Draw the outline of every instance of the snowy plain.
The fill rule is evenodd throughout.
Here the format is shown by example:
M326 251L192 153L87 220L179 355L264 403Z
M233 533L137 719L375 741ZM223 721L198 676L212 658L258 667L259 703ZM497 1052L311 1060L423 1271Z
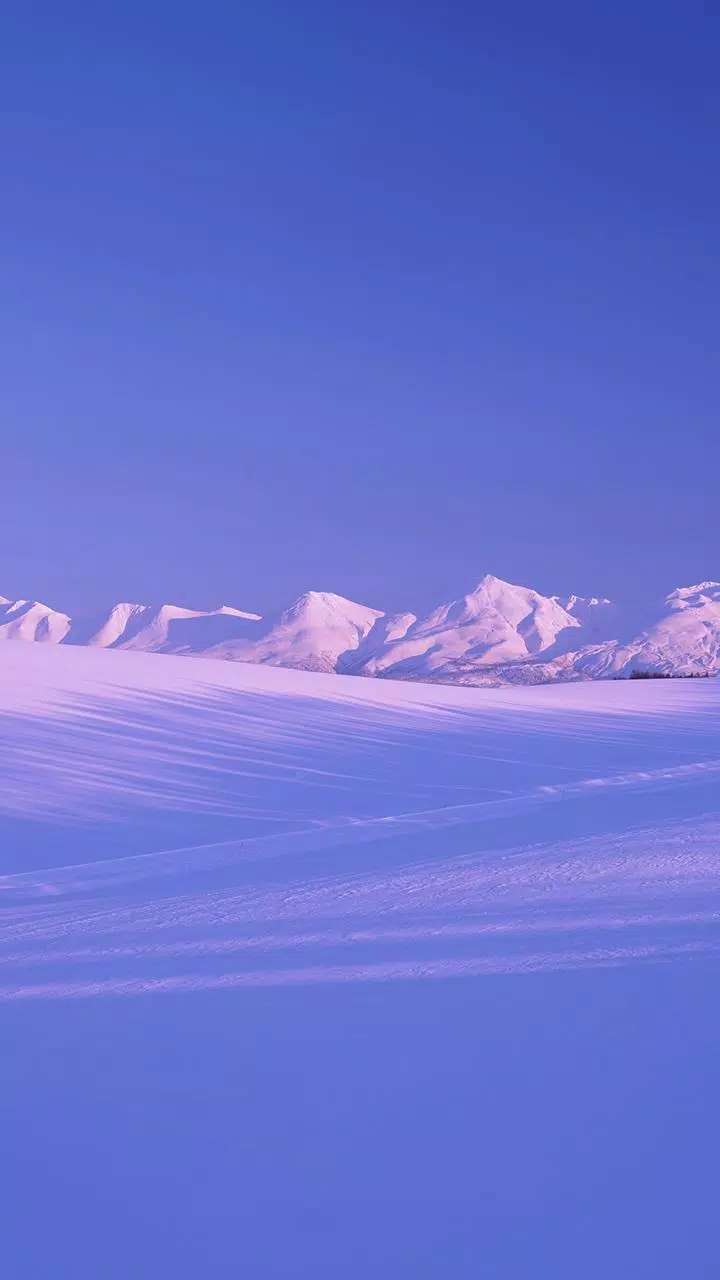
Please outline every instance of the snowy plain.
M239 1228L236 1275L637 1276L711 1273L703 1226L694 1219L710 1190L701 1176L716 1119L709 1112L720 913L720 681L607 682L496 689L433 687L181 657L12 642L3 646L0 680L2 779L0 798L0 998L11 1048L3 1066L6 1132L20 1162L40 1107L44 1158L25 1171L57 1236L52 1256L33 1244L26 1275L213 1275L213 1248ZM660 1176L675 1185L676 1237L669 1219L649 1245L638 1225L654 1215ZM68 1225L85 1199L106 1229L86 1232L79 1255ZM683 1106L658 1084L658 1067L685 1045L690 1057L674 1061ZM79 1114L90 1106L105 1146L90 1156ZM113 1149L118 1167L91 1191L92 1170ZM608 1184L578 1199L577 1169ZM119 1215L133 1226L108 1252L108 1227ZM154 1217L147 1217L148 1178L165 1185ZM6 1194L17 1230L26 1230L15 1182ZM268 1237L285 1220L294 1251ZM129 1084L142 1125L135 1133L124 1090ZM68 1140L86 1151L77 1163L62 1154ZM638 1191L638 1152L645 1151L644 1191ZM199 1227L175 1221L192 1204ZM191 1165L196 1178L167 1189ZM557 1224L568 1212L577 1220L561 1235ZM602 1225L619 1214L613 1238Z
M250 666L21 645L7 647L3 668L4 821L36 820L19 851L5 856L2 872L4 996L503 972L677 954L716 945L720 900L717 854L720 846L720 682L620 682L510 690L443 690Z

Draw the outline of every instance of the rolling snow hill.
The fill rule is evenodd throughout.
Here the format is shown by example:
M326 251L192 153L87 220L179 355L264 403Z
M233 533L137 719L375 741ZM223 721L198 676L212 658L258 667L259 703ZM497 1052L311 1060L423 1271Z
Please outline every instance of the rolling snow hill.
M2 902L0 1001L236 986L461 976L622 963L717 949L719 815L717 811L719 683L711 682L579 684L529 689L434 688L214 661L17 644L7 647L0 669L0 755L5 786L0 792L0 895Z
M167 604L157 606L122 603L99 615L74 618L39 602L0 598L0 639L199 656L307 670L449 684L498 686L627 676L635 669L674 675L713 674L720 671L720 583L707 582L674 590L650 617L640 618L603 597L551 596L487 575L462 598L442 604L422 618L408 612L389 614L329 592L308 591L276 617L265 618L226 605L206 612Z

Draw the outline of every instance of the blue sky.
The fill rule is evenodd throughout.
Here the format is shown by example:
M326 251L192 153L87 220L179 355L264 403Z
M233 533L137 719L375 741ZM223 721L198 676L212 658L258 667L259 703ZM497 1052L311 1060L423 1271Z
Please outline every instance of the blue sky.
M718 298L720 286L717 45L720 16L712 4L468 3L195 3L53 4L40 2L4 10L0 62L3 206L0 242L3 592L80 610L121 598L270 610L307 588L335 590L380 607L421 609L468 589L487 571L549 591L655 596L680 583L718 577Z

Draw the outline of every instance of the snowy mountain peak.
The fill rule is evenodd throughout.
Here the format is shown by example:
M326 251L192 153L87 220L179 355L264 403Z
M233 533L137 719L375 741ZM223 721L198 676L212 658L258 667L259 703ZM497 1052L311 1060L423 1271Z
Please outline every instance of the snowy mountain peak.
M630 674L634 670L689 674L720 671L720 583L707 581L673 590L654 616L620 609L608 599L597 596L548 596L487 573L467 595L438 606L423 618L409 612L388 614L332 592L311 590L302 594L284 611L266 619L230 605L204 611L174 605L121 602L93 617L74 619L36 601L0 599L0 638L192 655L313 670L465 684L538 683L556 679L588 679Z
M64 639L70 627L70 619L68 615L56 611L38 601L21 600L13 601L2 599L0 603L0 638L15 639L28 641L58 643Z
M720 601L720 583L709 581L685 587L678 587L666 597L666 603L672 607L680 608L701 606L706 604Z
M266 629L251 649L243 647L224 655L246 660L324 671L336 670L345 664L348 655L355 652L383 613L330 592L308 591L298 598L282 613L275 623L268 622Z
M568 612L580 611L589 608L599 608L603 606L611 606L613 603L610 599L602 597L584 597L573 594L567 597L560 597L556 596L550 597L558 603Z
M531 589L513 584L487 573L480 581L474 589L462 598L470 610L474 607L484 608L489 606L503 611L508 608L512 611L526 606L528 601L534 599L544 599L538 593Z
M289 620L303 616L315 617L327 620L338 617L352 617L360 615L381 616L381 612L359 604L335 593L310 590L299 597L282 613L281 618Z
M514 591L518 589L515 585L508 582L491 574L485 574L471 594L478 594L483 592L493 596L508 591Z

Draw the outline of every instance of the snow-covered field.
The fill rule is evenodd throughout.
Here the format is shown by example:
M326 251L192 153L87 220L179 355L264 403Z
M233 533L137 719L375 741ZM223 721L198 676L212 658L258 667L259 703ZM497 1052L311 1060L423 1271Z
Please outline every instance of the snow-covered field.
M1 1234L15 1280L191 1280L220 1277L410 1280L674 1280L715 1275L720 874L720 681L611 682L484 690L374 681L199 659L16 642L3 645L0 663L0 1026Z
M635 962L716 949L720 935L720 682L619 682L508 690L440 689L217 662L17 644L4 647L2 668L3 832L3 998L470 975Z

